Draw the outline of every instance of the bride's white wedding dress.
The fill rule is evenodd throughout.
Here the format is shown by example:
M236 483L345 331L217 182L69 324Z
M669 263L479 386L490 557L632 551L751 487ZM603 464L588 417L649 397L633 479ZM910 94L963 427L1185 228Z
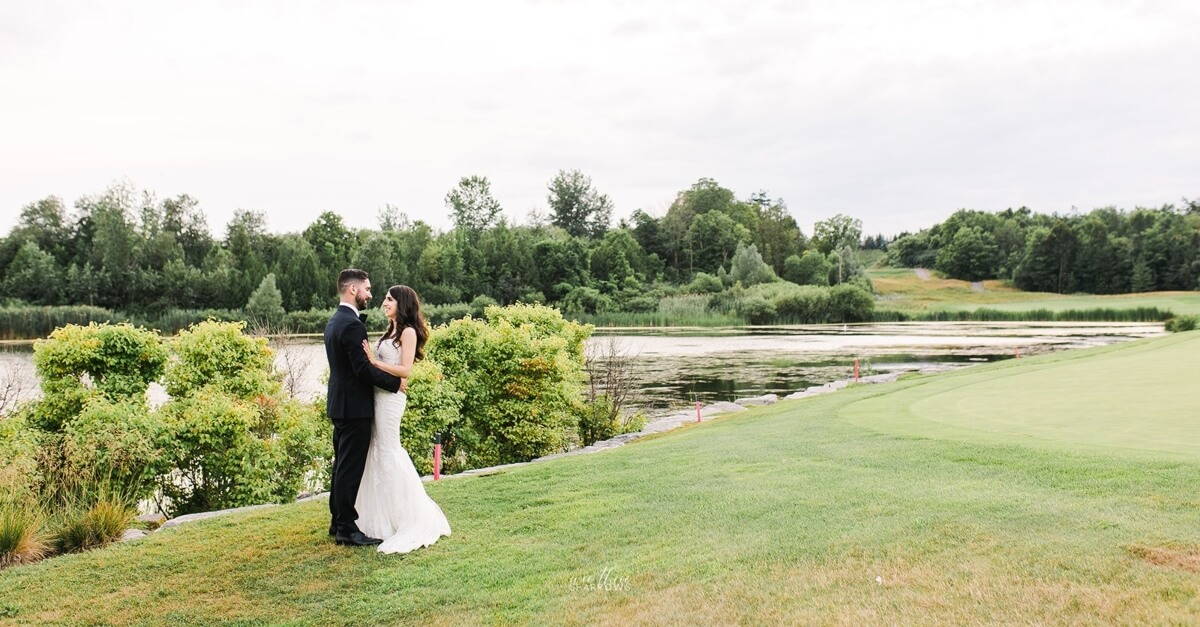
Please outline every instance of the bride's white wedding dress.
M440 507L426 494L423 484L408 453L401 444L399 430L407 399L404 392L392 393L376 388L374 398L375 418L366 464L355 505L358 514L357 525L366 536L383 539L377 550L386 553L404 553L435 543L442 535L450 535L451 529ZM379 360L399 364L399 350L388 340L380 343L376 349Z

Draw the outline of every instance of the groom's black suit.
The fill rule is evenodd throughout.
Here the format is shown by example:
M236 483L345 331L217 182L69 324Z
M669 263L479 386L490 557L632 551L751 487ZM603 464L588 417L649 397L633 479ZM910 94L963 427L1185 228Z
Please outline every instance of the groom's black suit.
M331 515L331 533L348 536L358 530L356 523L358 516L354 506L364 470L374 416L374 386L396 393L402 380L372 366L361 344L367 339L365 315L359 316L347 306L339 306L325 328L324 341L330 370L327 400L327 412L333 424L334 466L329 504Z

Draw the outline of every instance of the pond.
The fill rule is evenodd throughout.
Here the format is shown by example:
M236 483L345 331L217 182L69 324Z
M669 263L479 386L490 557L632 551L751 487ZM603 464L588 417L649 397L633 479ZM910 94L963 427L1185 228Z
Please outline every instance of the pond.
M1001 323L941 322L702 329L600 329L589 342L589 352L603 357L614 352L627 362L634 389L632 405L652 411L770 393L782 394L852 376L854 359L860 360L862 374L904 370L951 368L1052 351L1101 345L1162 334L1162 324L1130 323ZM326 367L323 348L313 337L274 340L277 367L288 375L287 384L296 396L307 400L323 392ZM6 386L25 400L38 395L30 343L7 344L0 352L0 403ZM152 386L151 403L162 403L166 395L159 386Z

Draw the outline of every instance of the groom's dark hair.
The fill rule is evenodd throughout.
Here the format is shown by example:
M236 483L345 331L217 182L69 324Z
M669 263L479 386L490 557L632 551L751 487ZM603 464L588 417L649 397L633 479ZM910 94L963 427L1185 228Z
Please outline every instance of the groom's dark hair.
M337 284L338 294L343 293L350 283L365 281L369 278L368 273L364 270L352 268L342 270L339 274Z

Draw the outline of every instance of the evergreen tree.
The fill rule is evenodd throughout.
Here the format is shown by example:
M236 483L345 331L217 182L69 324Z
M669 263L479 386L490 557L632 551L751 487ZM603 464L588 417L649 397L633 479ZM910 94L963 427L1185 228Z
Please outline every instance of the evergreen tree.
M251 295L245 307L246 313L254 324L269 328L276 328L282 321L285 314L282 295L275 282L275 274L267 274Z

